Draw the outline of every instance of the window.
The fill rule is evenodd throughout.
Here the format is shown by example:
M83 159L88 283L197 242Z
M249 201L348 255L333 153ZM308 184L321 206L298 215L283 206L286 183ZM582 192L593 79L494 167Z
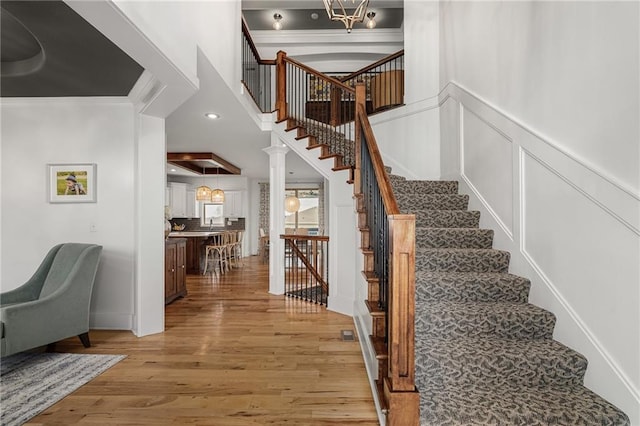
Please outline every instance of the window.
M203 210L201 216L201 227L225 226L224 225L223 205L216 204L205 203L202 208Z
M300 200L300 207L297 212L291 213L285 211L285 228L293 229L302 228L307 229L309 234L314 235L318 234L319 220L318 212L319 212L319 189L287 189L285 192L285 197L294 196Z

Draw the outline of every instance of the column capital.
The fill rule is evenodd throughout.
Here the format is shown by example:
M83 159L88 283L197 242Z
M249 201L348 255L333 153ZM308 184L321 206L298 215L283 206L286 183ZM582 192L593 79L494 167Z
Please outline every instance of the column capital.
M290 150L287 146L281 145L273 145L262 149L264 152L271 156L271 155L280 154L286 154Z

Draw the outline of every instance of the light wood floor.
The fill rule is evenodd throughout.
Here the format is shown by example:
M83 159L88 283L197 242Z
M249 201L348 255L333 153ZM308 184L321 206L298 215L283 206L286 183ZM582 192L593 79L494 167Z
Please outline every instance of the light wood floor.
M358 342L343 342L340 338L340 329L354 329L353 319L298 300L267 294L268 268L255 257L245 258L245 266L218 279L188 276L188 296L166 307L166 332L138 339L131 332L91 331L92 348L84 349L76 338L57 343L56 352L127 354L127 358L32 420L27 424L86 425L333 425L378 425L377 418Z

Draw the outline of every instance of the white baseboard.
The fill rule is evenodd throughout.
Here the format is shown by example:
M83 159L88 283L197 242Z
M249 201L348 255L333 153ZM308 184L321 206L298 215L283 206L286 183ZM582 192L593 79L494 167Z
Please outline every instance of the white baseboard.
M90 313L90 329L117 330L133 330L133 315L126 313Z

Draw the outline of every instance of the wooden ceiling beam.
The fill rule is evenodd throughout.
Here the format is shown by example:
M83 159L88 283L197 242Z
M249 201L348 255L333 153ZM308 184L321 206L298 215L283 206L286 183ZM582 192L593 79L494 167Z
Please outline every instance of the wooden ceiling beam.
M167 153L167 160L168 162L188 169L200 174L222 174L241 175L241 169L217 155L213 153L199 152L194 153ZM195 161L214 161L222 167L202 167L196 164Z

